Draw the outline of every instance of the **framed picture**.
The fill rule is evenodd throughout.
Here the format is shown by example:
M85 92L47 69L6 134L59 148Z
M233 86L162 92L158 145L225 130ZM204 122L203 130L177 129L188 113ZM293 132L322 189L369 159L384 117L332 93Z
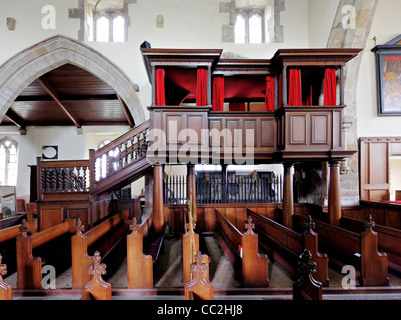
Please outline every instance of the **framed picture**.
M378 102L378 111L379 115L387 115L392 116L397 115L401 115L401 35L384 45L376 46L372 51L376 52L377 74Z
M13 186L0 186L0 207L2 214L3 212L3 217L7 217L15 215L16 211L16 200L15 187Z

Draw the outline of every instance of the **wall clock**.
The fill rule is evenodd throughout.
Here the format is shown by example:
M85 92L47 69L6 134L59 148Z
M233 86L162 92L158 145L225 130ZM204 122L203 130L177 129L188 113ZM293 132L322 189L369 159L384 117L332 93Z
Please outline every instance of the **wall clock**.
M54 160L58 159L58 146L43 146L42 149L42 158L48 160Z

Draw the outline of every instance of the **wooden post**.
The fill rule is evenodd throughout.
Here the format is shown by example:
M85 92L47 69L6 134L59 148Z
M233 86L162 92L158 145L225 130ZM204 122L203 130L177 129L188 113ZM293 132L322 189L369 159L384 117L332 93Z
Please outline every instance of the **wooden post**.
M192 200L191 201L191 208L193 223L197 224L197 214L196 193L196 184L195 169L195 165L193 164L188 164L187 167L187 198Z
M331 225L339 227L341 218L341 200L340 177L340 161L333 161L329 163L330 168L329 177L329 181L328 208L329 222Z
M284 170L283 203L283 223L286 228L292 229L293 221L294 208L293 191L293 182L292 171L293 163L284 163Z
M158 161L154 166L154 172L153 195L153 226L155 233L159 233L163 232L164 222L164 215L163 186L163 166Z

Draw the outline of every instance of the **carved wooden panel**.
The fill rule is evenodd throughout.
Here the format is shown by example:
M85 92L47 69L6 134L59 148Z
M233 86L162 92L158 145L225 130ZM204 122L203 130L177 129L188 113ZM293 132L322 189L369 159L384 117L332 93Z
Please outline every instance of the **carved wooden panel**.
M290 114L289 117L289 123L288 121L290 135L289 133L289 139L288 143L290 144L305 145L307 144L307 115L305 114Z
M329 143L329 139L330 135L329 130L329 115L327 114L312 114L310 115L311 121L311 144L324 144L328 145Z
M276 135L275 132L275 122L274 118L269 120L260 120L260 122L261 128L259 138L260 136L260 145L258 142L257 146L263 147L274 148L275 146Z
M162 127L166 129L165 132L168 145L169 144L181 144L184 142L183 139L182 131L184 127L183 119L183 115L166 113L166 115L165 126Z

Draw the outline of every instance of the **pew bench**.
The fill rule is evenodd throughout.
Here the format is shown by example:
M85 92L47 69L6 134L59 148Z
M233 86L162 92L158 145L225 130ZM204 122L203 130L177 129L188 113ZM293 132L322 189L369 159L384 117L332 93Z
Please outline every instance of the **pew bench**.
M318 235L313 231L314 225L311 219L308 220L303 233L296 232L274 221L247 208L247 215L252 218L259 237L259 245L274 259L280 262L291 274L295 278L299 277L298 267L299 257L306 248L312 255L312 260L317 266L314 278L325 286L329 286L328 271L328 256L319 252L318 245Z
M359 280L362 286L389 286L388 269L388 259L386 253L378 252L378 243L377 234L373 232L371 224L366 229L363 233L357 233L319 221L315 221L315 229L319 235L319 247L328 254L330 262L341 268L346 265L352 265L359 273ZM295 214L294 217L294 226L303 224L306 220L305 217Z
M127 236L127 288L140 289L153 288L153 265L157 260L160 252L162 251L164 239L164 233L155 233L151 232L151 228L153 220L153 213L150 213L144 220L141 225L138 225L136 219L133 219L129 229L133 231Z
M30 233L36 233L38 224L37 219L27 220L23 219L20 224L8 227L0 230L0 253L3 257L6 262L7 260L8 274L15 273L17 269L16 258L16 238L21 234L20 229L23 226L27 226Z
M122 210L122 212L115 214L83 234L83 227L78 219L76 233L71 239L72 274L72 289L83 288L81 287L91 279L87 271L90 264L93 263L93 256L89 255L89 252L99 252L102 258L102 262L106 263L111 271L111 275L125 256L125 242L123 240L129 232L129 210Z
M66 221L43 231L29 235L27 226L21 226L21 235L16 238L17 270L17 288L22 289L42 289L42 267L47 264L55 267L56 273L60 274L66 270L71 266L70 245L70 238L74 231L76 219L67 219Z
M224 251L224 243L231 252L231 257L234 259L230 259L235 271L242 277L242 282L244 287L269 287L268 266L268 257L259 253L258 242L258 235L253 232L254 224L250 221L244 225L247 231L243 233L236 228L227 218L216 209L215 208L216 219L215 223L218 231L220 232L214 234L218 241L222 239L225 243L219 242ZM241 255L238 248L242 248L242 255Z

